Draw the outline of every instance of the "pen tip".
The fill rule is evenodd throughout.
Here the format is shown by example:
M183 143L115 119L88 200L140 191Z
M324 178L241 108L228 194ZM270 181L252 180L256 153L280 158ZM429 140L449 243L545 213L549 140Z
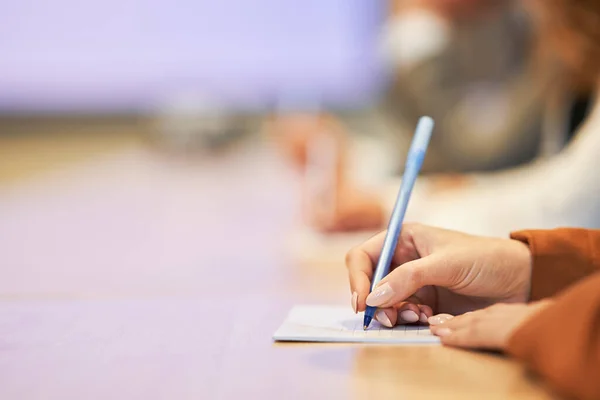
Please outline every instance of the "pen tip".
M366 331L371 323L372 317L368 315L365 315L364 321L363 324L363 329Z

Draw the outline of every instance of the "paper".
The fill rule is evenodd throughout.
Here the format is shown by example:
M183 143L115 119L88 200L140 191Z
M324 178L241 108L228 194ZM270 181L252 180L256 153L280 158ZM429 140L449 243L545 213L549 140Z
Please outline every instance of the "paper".
M400 325L391 329L384 327L374 320L367 331L363 331L363 314L354 314L350 307L336 306L296 306L289 313L286 319L272 337L277 341L330 342L385 343L418 344L439 343L439 338L432 335L426 325Z

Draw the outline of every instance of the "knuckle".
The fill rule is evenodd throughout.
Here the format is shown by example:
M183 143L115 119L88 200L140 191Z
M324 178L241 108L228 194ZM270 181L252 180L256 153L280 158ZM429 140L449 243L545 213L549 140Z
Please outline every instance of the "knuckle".
M406 268L407 278L412 282L416 284L419 284L423 279L423 271L422 269L417 267L412 266L408 268Z
M467 323L473 320L474 314L473 312L468 312L463 314L456 318L460 318L460 321L463 322L463 321Z
M412 232L416 229L418 229L419 224L415 222L404 223L402 229L407 231L408 232Z
M350 268L350 267L356 258L357 258L360 251L359 247L354 247L346 253L345 258L345 262L346 268Z
M414 237L421 229L422 231L422 224L414 222L410 222L412 223L407 223L403 225L402 229L408 236L409 237Z

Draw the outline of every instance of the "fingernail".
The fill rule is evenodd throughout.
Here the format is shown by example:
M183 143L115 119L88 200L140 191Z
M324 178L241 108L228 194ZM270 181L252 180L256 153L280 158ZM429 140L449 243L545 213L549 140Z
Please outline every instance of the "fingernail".
M381 310L380 310L376 312L375 317L376 320L385 327L392 328L393 326L389 318L385 312Z
M453 318L453 316L447 315L445 316L433 316L428 319L429 324L432 325L439 325L444 323Z
M443 337L448 336L452 334L452 332L450 329L446 328L443 328L436 330L434 334L437 336Z
M406 322L408 322L410 323L419 321L419 316L413 311L409 310L405 310L400 313L400 317Z
M422 323L426 323L428 322L428 318L427 318L426 314L422 313L420 313L420 317L419 321Z
M358 304L357 305L358 299L358 294L357 292L353 292L351 301L352 307L356 315L358 312L358 308L357 310Z
M366 299L366 304L370 306L375 307L382 305L393 297L394 293L391 287L388 283L386 283L376 288L373 292L371 292Z

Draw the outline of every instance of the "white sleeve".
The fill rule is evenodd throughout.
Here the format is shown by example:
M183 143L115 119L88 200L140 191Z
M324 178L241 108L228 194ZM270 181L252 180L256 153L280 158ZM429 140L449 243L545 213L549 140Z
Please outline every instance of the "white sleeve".
M593 228L600 228L600 102L597 101L592 112L570 145L556 156L521 167L498 173L475 175L476 184L472 187L432 198L427 197L426 180L418 187L409 207L408 219L431 225L483 235L502 236L506 237L511 231L528 228L547 229L562 226ZM385 196L388 200L395 198L390 185Z

